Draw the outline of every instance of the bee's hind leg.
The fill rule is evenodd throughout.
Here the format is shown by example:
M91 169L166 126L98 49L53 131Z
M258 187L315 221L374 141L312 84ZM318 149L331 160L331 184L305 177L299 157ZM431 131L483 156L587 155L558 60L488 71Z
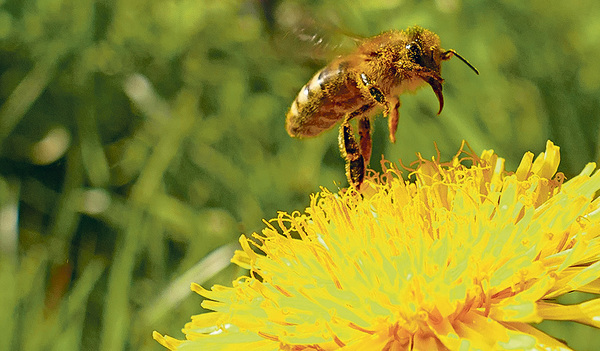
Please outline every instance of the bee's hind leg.
M346 161L346 175L349 183L357 188L362 184L371 155L372 144L371 135L371 127L368 112L375 107L375 103L369 103L347 115L340 127L339 142L339 147L342 155ZM360 144L356 139L349 121L360 115L358 124L360 139Z
M360 154L363 156L365 165L368 165L370 161L372 150L371 129L371 125L370 118L366 115L362 115L358 121L358 125L360 140L359 149L360 147Z
M365 171L365 161L360 152L359 146L353 133L352 127L349 122L345 120L340 127L339 142L340 150L346 161L346 175L350 184L359 188L364 179Z

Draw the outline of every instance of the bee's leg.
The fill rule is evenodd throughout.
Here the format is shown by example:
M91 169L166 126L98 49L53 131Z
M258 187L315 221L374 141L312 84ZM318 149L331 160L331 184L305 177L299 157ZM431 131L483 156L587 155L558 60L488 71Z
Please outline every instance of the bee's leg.
M349 183L359 188L364 179L367 164L371 154L371 148L370 121L367 113L375 107L375 103L369 103L350 113L345 117L340 127L339 142L339 147L342 155L346 161L346 173ZM354 133L349 121L357 116L361 116L359 122L360 145L356 139Z
M371 154L372 149L371 130L371 125L370 118L366 115L362 115L358 121L359 134L360 138L360 143L359 145L360 149L360 153L363 157L365 165L369 165Z
M399 116L399 112L400 102L398 98L394 97L394 98L389 100L388 109L389 107L389 117L388 121L389 133L389 138L392 143L395 143L396 139L396 133L398 124Z
M348 120L344 120L340 128L339 141L339 145L342 156L346 159L346 175L350 184L358 188L359 188L364 179L365 171L365 164L364 159L359 150L359 146L353 133L352 128Z
M384 106L384 110L383 115L386 117L390 116L388 121L389 131L389 137L391 142L394 143L396 139L395 136L398 124L399 115L398 111L400 104L399 98L395 97L386 96L377 86L373 85L369 78L363 73L360 76L360 80L368 91L372 98L378 103ZM370 149L369 154L370 156Z
M386 97L383 93L377 86L373 85L370 79L363 73L361 73L359 82L360 81L368 91L368 92L375 101L382 105L386 107L386 111L388 108L388 104L386 98ZM384 113L387 114L387 111Z

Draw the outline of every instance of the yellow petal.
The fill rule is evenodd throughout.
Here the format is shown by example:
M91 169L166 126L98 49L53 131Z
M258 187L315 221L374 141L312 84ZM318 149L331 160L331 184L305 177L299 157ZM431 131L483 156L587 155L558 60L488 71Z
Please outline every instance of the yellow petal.
M504 325L511 330L518 331L531 336L537 340L536 345L539 346L535 349L545 350L560 351L573 351L563 343L557 340L537 329L529 324L516 322L503 322Z
M600 275L600 261L599 261L587 267L573 267L568 271L569 275L568 274L569 279L565 279L555 284L562 287L561 289L547 295L546 298L551 298L559 295L563 293L567 293L576 290L581 290L580 288L589 284L592 284ZM595 291L595 293L600 292L600 289ZM591 285L589 288L594 287Z
M560 160L560 148L552 143L554 142L548 140L546 146L546 151L540 154L535 160L532 166L531 170L534 174L538 175L543 178L547 179L551 179L557 171Z
M532 152L526 152L523 157L515 173L516 176L519 181L524 181L529 177L532 164L533 163L534 155Z
M169 349L170 350L174 350L180 345L184 342L183 341L175 339L167 335L164 336L159 333L155 331L154 330L153 334L153 338L157 341L163 346Z
M600 294L600 279L596 279L591 282L587 284L576 289L578 291L583 292L596 294Z
M574 305L562 305L545 302L538 302L538 312L544 319L555 320L570 320L600 328L600 297L586 302Z

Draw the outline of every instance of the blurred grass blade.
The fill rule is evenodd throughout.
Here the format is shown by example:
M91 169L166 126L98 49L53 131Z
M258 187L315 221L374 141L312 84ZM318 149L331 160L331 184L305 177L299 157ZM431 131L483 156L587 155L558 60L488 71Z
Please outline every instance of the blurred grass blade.
M0 350L11 350L14 339L18 334L16 330L17 302L18 302L17 271L14 260L12 260L6 255L0 255L0 283L4 288L0 290L0 304L2 307L2 312L0 315L0 330L2 330L4 336L0 338Z
M81 349L84 321L86 313L87 301L95 286L105 269L105 264L99 259L94 259L88 264L67 298L62 308L63 309L60 327L56 323L54 330L56 332L49 335L59 335L59 336L53 345L52 350L58 351L61 350L72 350Z
M9 258L16 259L18 246L18 215L19 207L20 185L19 181L5 181L0 177L0 255L8 259Z
M90 261L83 270L80 277L71 289L68 295L62 299L59 315L55 318L48 318L44 326L47 327L47 333L40 333L46 344L42 349L63 350L70 350L81 349L81 344L84 324L87 308L87 301L95 286L105 269L105 264L102 259L96 258ZM54 335L58 336L55 340L50 340L43 335Z
M13 339L16 335L16 320L18 295L17 278L18 228L18 202L20 190L20 183L16 181L12 182L0 178L0 286L5 287L0 290L0 304L3 312L0 316L0 330L4 332L4 337L0 338L0 350L10 350Z
M38 61L30 72L24 77L5 102L0 108L0 145L7 136L8 136L44 90L52 79L57 64L57 60L50 60L46 61Z
M79 135L79 139L81 150L81 158L89 180L93 186L104 186L108 185L110 178L109 166L102 146L101 137L98 131L97 122L96 109L92 104L94 99L90 98L80 105L80 112L76 114L76 119Z
M235 242L220 247L209 254L170 284L153 302L148 304L146 308L141 313L144 324L149 325L154 324L174 307L191 294L190 284L194 282L199 284L203 284L229 265L235 249L240 245Z
M136 209L129 212L128 225L123 232L121 241L117 246L113 261L109 272L107 293L104 300L103 325L100 340L100 350L111 351L122 350L126 341L128 330L128 322L131 317L129 302L130 298L130 291L133 272L137 258L137 254L144 246L149 233L153 230L153 221L148 221L142 210Z

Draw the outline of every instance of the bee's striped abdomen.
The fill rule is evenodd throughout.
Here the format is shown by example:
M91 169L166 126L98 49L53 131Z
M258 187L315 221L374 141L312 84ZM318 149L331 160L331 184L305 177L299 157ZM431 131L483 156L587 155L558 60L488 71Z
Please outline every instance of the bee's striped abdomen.
M292 137L305 137L316 136L325 130L329 129L347 113L353 111L357 106L361 106L364 102L359 89L347 69L348 61L336 61L317 72L301 90L291 106L286 116L286 129Z

